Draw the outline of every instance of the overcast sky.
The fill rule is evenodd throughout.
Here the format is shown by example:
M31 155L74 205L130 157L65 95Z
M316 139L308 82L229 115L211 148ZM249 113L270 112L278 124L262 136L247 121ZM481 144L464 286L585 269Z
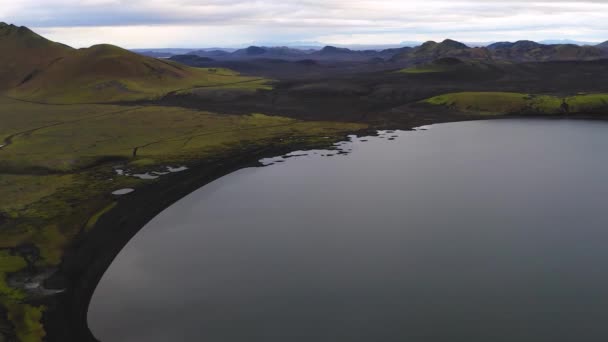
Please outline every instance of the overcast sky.
M392 44L408 41L440 40L447 38L470 42L516 40L571 39L596 42L608 40L608 0L582 1L518 1L478 0L456 1L414 0L397 1L393 0L191 0L0 0L0 20L30 27L49 38L78 48L104 42L131 48L160 47L195 47L228 46L257 43L321 42L331 44Z

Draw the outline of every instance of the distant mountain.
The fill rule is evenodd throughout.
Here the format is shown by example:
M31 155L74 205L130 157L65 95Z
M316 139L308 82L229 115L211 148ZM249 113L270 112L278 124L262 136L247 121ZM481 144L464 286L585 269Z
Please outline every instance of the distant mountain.
M292 61L307 59L319 61L368 62L380 62L389 61L404 64L424 64L437 59L451 57L466 60L505 60L517 62L542 61L592 60L607 57L608 43L596 47L571 44L563 44L547 45L532 41L500 42L490 44L484 47L479 46L475 47L450 39L439 42L429 41L415 47L408 47L392 48L381 50L355 50L338 46L326 46L317 51L311 50L302 50L289 47L268 47L252 46L232 52L222 51L194 51L189 53L218 60L274 59Z
M403 48L382 50L383 51L371 50L352 50L347 48L331 46L326 46L318 50L303 50L286 47L267 47L251 46L244 49L237 50L231 53L224 51L195 51L189 52L189 54L221 60L238 60L261 59L276 59L292 61L296 61L305 59L321 61L325 60L346 61L368 61L375 58L387 59L396 53L404 51Z
M184 64L192 66L202 66L206 63L214 62L215 60L211 58L207 57L203 57L191 54L186 54L184 55L177 55L170 57L170 61L171 60Z
M217 49L215 50L197 50L188 52L187 54L192 55L201 56L199 57L217 58L226 57L231 55L231 52L230 52L223 50Z
M492 53L493 58L497 59L513 61L555 61L578 60L586 60L597 59L606 55L600 48L588 46L582 46L570 44L546 45L531 41L518 41L513 43L509 42L501 42L492 44L487 47Z
M320 50L311 54L309 58L319 60L330 60L353 61L364 61L372 59L380 56L380 52L373 50L353 50L346 48L337 47L331 46L325 46Z
M156 58L168 58L176 54L169 52L156 51L150 50L142 50L138 51L130 50L138 54L145 56Z
M608 50L608 41L605 42L597 45L596 46L596 47L604 50Z
M515 42L498 42L488 45L487 48L492 51L505 50L511 50L524 51L540 48L544 45L533 41L523 40Z
M13 97L26 100L53 103L94 103L156 98L174 90L209 84L219 84L243 79L230 72L218 73L214 70L193 68L170 61L147 57L112 45L96 45L89 48L75 50L64 45L52 42L23 27L0 24L0 90Z
M290 58L288 59L296 58L298 59L303 58L309 53L305 51L297 49L293 49L288 47L265 47L251 46L247 48L235 51L230 55L233 57L247 57L280 58Z
M422 63L431 61L436 59L450 57L469 59L490 59L491 55L486 48L472 48L462 43L449 39L447 39L440 43L429 41L421 45L410 50L399 53L392 58L393 61L410 61L416 63Z
M174 55L185 54L195 49L179 48L150 48L148 49L131 49L129 50L142 55L151 57L160 58L167 58Z
M42 37L25 27L19 27L0 22L0 90L12 87L18 85L50 65L74 51L71 47L50 41Z
M456 51L462 51L470 49L467 45L456 41L447 39L440 43L437 43L433 41L429 41L414 49L410 54L417 57L431 57L436 58L445 56L447 54L453 53Z
M251 46L244 49L239 49L232 52L221 50L202 50L192 51L187 54L189 54L216 59L238 60L243 59L263 58L272 59L284 59L293 60L306 58L306 56L312 51L295 49L287 47L269 47Z

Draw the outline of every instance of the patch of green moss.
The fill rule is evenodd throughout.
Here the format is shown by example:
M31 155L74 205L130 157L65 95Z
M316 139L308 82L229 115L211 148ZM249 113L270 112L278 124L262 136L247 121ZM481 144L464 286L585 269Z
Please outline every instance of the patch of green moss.
M116 206L116 202L112 202L112 203L108 205L101 210L94 214L88 221L85 227L86 232L87 231L93 228L97 223L100 218L105 214L111 210Z
M9 287L6 281L7 274L17 272L25 268L28 265L22 257L12 255L4 249L0 252L0 305L5 308L8 313L8 318L15 328L15 333L20 341L33 342L41 342L45 334L44 330L41 323L42 313L42 308L37 308L21 302L26 298L26 294L21 290Z
M422 101L424 103L452 108L462 112L484 115L521 114L544 114L577 113L591 112L603 109L608 108L608 95L604 94L584 95L577 95L564 98L555 96L545 95L533 95L520 93L498 92L464 92L460 93L453 93L441 95Z
M4 250L0 252L0 304L4 304L16 301L22 300L25 296L22 291L9 287L6 282L6 276L11 273L17 272L25 268L27 264L23 258L19 256L13 256L8 251Z
M568 104L571 112L581 112L603 110L608 110L608 94L578 94L580 95L572 96L565 99Z
M15 328L15 333L20 342L42 342L46 334L41 321L45 306L34 306L27 304L16 303L7 305L9 319L13 324Z
M0 196L0 207L5 213L10 215L41 199L52 194L58 189L72 183L73 179L73 175L55 175L39 176L29 175L14 175L0 174L0 189L2 189L2 196Z
M398 73L413 74L417 74L436 73L445 72L445 68L443 68L439 66L422 66L420 67L412 67L399 70Z

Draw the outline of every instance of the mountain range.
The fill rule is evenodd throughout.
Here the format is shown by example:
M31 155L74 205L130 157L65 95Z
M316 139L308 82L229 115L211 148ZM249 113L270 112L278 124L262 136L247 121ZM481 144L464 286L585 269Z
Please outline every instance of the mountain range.
M326 46L319 50L303 50L286 47L268 47L252 46L232 52L221 50L202 50L192 51L188 54L220 60L236 60L265 58L270 59L296 60L307 59L322 61L326 60L355 61L367 61L375 59L380 59L394 61L427 62L432 59L450 57L455 57L467 59L504 60L517 62L532 61L592 60L608 57L608 42L593 46L582 46L574 44L543 44L530 41L504 42L493 43L485 47L470 47L463 43L448 39L441 42L430 41L415 47L406 47L378 50L356 50L331 46Z

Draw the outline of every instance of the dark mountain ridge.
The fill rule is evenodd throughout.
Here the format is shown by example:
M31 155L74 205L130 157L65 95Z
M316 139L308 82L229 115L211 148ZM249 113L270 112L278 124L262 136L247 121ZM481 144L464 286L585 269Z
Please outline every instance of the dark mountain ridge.
M524 61L549 61L572 60L591 60L606 57L606 53L599 47L587 46L582 46L571 44L559 44L547 45L538 43L531 41L519 41L515 42L502 42L489 45L488 48L492 53L494 59L513 61L517 62Z
M289 60L293 61L305 59L320 61L351 61L366 62L384 60L393 62L417 64L426 63L439 58L452 57L464 59L485 60L502 60L518 62L533 61L588 60L603 58L608 56L608 42L595 46L581 46L573 44L543 44L532 41L502 42L493 43L485 47L470 47L463 43L449 39L439 42L429 41L415 47L406 47L381 50L354 50L346 48L331 46L326 46L319 50L303 50L285 47L264 47L252 46L232 52L220 51L193 51L189 54L221 60L238 60L264 58Z

